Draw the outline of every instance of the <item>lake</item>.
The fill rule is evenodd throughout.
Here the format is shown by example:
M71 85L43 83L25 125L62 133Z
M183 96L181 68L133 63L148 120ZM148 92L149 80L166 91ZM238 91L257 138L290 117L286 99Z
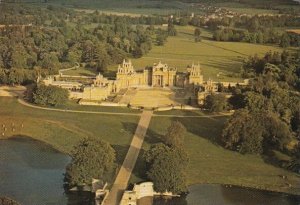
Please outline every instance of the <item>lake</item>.
M7 196L19 202L23 205L75 205L79 204L86 205L89 199L84 193L79 196L72 194L64 195L63 180L63 176L66 166L71 160L69 156L59 152L47 145L38 141L33 140L29 138L19 137L8 139L9 140L0 140L0 196Z
M7 196L19 202L23 205L93 205L93 198L89 195L85 193L79 194L65 194L63 187L63 175L66 166L70 161L70 156L59 152L45 144L28 138L17 137L6 140L0 140L0 196ZM220 185L194 185L189 187L190 192L186 198L175 198L169 202L162 199L154 199L154 205L246 205L300 205L300 197L293 196L284 194L236 187L228 187Z
M194 185L189 187L189 193L185 199L173 199L169 201L165 201L164 199L158 199L154 200L154 205L300 205L300 196L292 196L287 194L251 189L244 188L232 186L232 187L221 185L210 185L203 184L199 185Z

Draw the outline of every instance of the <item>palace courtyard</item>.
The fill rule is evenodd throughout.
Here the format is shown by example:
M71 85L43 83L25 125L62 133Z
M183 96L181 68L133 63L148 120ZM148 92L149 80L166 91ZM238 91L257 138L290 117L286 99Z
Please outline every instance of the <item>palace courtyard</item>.
M192 94L188 92L187 92L183 89L158 88L131 88L127 90L126 90L124 94L119 98L115 99L121 104L128 104L133 107L155 108L159 107L178 106L186 104L189 98Z

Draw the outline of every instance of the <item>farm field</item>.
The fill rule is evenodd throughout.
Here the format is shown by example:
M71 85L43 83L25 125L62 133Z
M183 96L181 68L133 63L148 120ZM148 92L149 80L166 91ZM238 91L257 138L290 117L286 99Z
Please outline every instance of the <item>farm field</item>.
M135 16L138 15L168 15L173 14L179 11L189 11L198 14L202 13L197 4L184 3L179 1L158 1L136 0L130 0L115 1L103 0L98 2L90 0L85 1L71 0L67 2L59 0L55 0L48 4L62 5L68 7L82 10L91 11L98 10L110 14L122 14ZM245 2L231 2L209 1L201 1L202 4L209 6L211 5L227 9L238 13L249 14L278 14L280 9L286 8L287 9L294 8L295 4L285 2L280 0L278 1L271 1L267 0L261 1L257 0L253 0ZM271 4L273 6L269 9L265 9Z
M251 14L255 14L253 15L260 14L277 14L279 13L279 9L294 9L297 4L292 1L272 0L248 0L250 1L238 2L215 2L214 5L218 7L226 8L232 11L234 11L238 13ZM270 7L269 8L269 9L266 8Z
M183 3L178 1L174 2L160 1L135 0L131 0L113 1L109 0L95 1L91 0L85 1L71 0L67 2L59 0L54 0L49 4L59 5L63 6L87 11L87 12L97 10L109 14L124 14L132 16L147 15L168 15L174 13L178 10L188 8L190 4Z
M189 166L187 172L187 177L188 185L202 183L230 184L261 189L293 193L299 193L300 177L295 173L289 172L283 169L278 168L268 163L266 159L256 155L244 155L231 151L225 149L218 145L218 138L221 134L222 129L227 117L195 118L176 118L154 117L151 121L143 147L143 151L149 149L150 145L154 143L160 142L160 136L165 134L172 120L177 120L183 124L187 129L187 134L185 137L185 146L189 156L190 160ZM131 180L132 183L143 181L146 176L145 165L142 160L141 154ZM288 189L286 183L291 183L293 188ZM287 180L281 178L282 175L287 176Z
M203 41L195 44L193 35L194 27L190 26L183 27L177 26L178 35L174 37L169 37L165 45L163 46L153 46L153 49L146 55L141 58L132 60L135 69L141 69L146 66L150 66L159 61L166 63L173 67L177 67L178 71L184 71L187 65L192 65L190 64L200 62L205 80L210 78L216 81L241 81L239 75L243 60L249 56L256 54L263 55L269 51L282 51L282 48L273 46L234 42L217 42L211 40L212 34L208 31L202 29ZM111 65L109 70L116 71L118 65Z

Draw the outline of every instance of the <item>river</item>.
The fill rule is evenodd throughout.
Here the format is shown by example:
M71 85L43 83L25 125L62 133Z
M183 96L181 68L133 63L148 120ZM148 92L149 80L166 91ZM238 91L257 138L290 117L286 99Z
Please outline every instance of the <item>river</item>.
M6 140L0 140L0 196L7 196L19 202L23 205L93 205L93 199L86 194L65 194L63 187L63 174L65 170L65 166L69 163L70 157L55 150L46 144L27 138L22 138L19 137ZM236 187L227 187L220 185L195 185L188 188L190 192L186 198L177 198L170 201L159 199L154 199L154 205L245 205L300 205L300 197L296 197L284 194L247 189Z

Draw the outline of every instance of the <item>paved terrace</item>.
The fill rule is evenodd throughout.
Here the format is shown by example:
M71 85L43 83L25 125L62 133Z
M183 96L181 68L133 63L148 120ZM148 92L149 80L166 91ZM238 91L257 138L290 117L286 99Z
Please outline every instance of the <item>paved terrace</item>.
M149 108L158 107L163 107L171 105L176 105L185 104L185 99L187 98L185 95L185 91L182 89L173 90L168 88L129 88L119 101L119 103L124 104L129 104L135 107L139 107L140 106Z

